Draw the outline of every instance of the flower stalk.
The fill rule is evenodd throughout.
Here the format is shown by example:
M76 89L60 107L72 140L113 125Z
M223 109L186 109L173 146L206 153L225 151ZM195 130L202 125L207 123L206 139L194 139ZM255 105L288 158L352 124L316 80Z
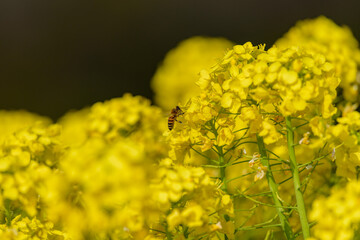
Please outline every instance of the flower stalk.
M259 151L261 155L261 162L263 166L267 168L266 175L270 191L271 191L274 203L276 207L279 218L281 225L282 228L287 239L295 239L294 234L288 221L288 220L284 214L285 209L284 209L280 200L279 199L278 185L277 184L272 173L271 168L264 143L263 138L258 135L257 136L257 140Z
M224 166L225 164L225 160L224 156L223 149L222 147L217 147L217 150L219 155L219 159L220 175L221 180L222 184L221 189L226 192L227 192L227 188L226 173L225 174L226 167Z
M310 237L310 233L309 224L307 219L306 210L304 202L303 195L301 189L301 184L299 174L298 166L296 160L294 145L294 130L291 123L291 117L287 116L289 117L286 117L287 139L288 149L290 161L290 165L293 178L295 194L297 203L297 208L300 218L304 240Z

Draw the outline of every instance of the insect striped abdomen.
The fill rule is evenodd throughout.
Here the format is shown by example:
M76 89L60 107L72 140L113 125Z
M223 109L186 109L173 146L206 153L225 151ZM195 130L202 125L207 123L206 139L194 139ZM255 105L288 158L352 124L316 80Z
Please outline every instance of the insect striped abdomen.
M175 117L174 116L170 116L168 119L168 129L171 130L173 129L174 125Z

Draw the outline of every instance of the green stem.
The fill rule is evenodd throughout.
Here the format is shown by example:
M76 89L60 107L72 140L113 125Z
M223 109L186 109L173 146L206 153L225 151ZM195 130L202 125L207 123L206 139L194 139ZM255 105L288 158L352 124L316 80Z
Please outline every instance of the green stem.
M222 189L226 194L227 192L227 184L225 172L226 168L224 155L222 147L216 147L219 157L219 159L220 175L222 182L221 190ZM228 240L228 238L226 234L224 232L224 239L227 240Z
M226 167L223 165L225 165L225 161L222 147L216 147L219 155L219 167L221 167L220 170L220 176L222 181L222 185L221 189L225 192L227 192L227 183L225 173Z
M293 177L294 186L296 199L297 203L297 207L300 218L304 240L310 237L310 233L309 226L307 219L306 211L303 196L301 189L301 184L299 174L298 166L296 160L294 145L294 133L293 128L291 122L291 118L288 116L286 119L287 135L288 149L290 160L290 164Z
M257 139L259 151L261 155L261 162L263 166L267 167L266 175L270 191L271 191L274 203L276 207L278 214L281 226L287 239L295 239L294 234L288 221L288 220L284 214L284 209L280 200L279 199L278 185L276 183L273 175L271 169L268 158L266 149L263 140L263 138L257 135Z

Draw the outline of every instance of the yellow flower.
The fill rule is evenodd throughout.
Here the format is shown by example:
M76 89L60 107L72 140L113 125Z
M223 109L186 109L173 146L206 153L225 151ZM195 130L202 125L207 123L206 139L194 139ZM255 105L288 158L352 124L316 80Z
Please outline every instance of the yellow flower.
M234 211L232 202L229 195L224 194L205 172L203 168L177 165L176 164L163 166L157 170L157 175L153 180L151 186L152 196L154 197L154 201L164 213L167 213L166 220L169 230L175 234L175 229L179 229L181 225L188 227L194 238L197 238L205 233L209 233L220 230L222 228L214 228L213 222L216 221L224 215L232 216ZM163 201L158 201L160 196Z
M149 100L140 96L133 96L129 93L120 98L116 98L103 102L99 102L88 108L78 111L69 113L59 120L59 124L63 129L63 133L60 138L66 146L75 147L83 145L89 138L102 138L110 143L115 142L121 138L132 138L133 140L148 144L146 149L151 158L157 157L161 158L166 156L168 149L163 134L167 129L167 119L164 112L159 107L151 106Z
M52 122L49 118L41 116L25 111L11 111L1 110L0 113L0 130L1 134L0 137L0 141L1 143L10 135L15 132L24 128L27 128L36 124L43 124L44 126L48 125Z
M166 110L171 110L174 106L185 104L190 98L199 94L200 90L195 85L195 83L198 79L198 73L200 72L200 79L198 82L199 86L203 89L207 87L209 78L205 71L201 71L203 69L209 69L212 65L216 63L218 58L223 58L225 51L233 45L230 41L223 38L217 38L201 37L197 37L193 37L183 41L175 48L170 51L166 56L163 62L157 70L152 80L151 84L155 94L155 103Z
M287 48L294 45L303 47L319 53L323 54L329 62L316 69L315 72L319 75L323 70L324 72L335 70L337 74L341 79L341 83L340 85L343 89L343 97L348 101L352 101L353 102L358 100L358 91L353 90L358 88L358 84L356 81L357 69L360 64L360 52L357 41L347 26L338 26L331 20L323 16L313 19L309 19L300 21L293 27L281 38L274 44L281 48ZM313 68L316 63L312 58L306 58L304 62L305 66L308 67ZM318 60L322 61L324 60L319 58ZM300 62L296 63L300 66Z
M63 116L62 116L58 122L59 126L60 124L62 128L62 133L60 137L61 140L65 145L73 147L77 147L83 144L86 140L88 136L87 127L86 121L87 121L90 110L89 108L87 108L77 111L72 111L67 113Z
M112 144L107 143L104 139L94 138L86 141L81 147L69 149L62 161L59 170L49 176L40 193L46 205L45 209L48 217L56 224L63 225L70 235L82 239L86 233L97 234L104 234L113 230L126 228L134 234L144 229L144 222L148 215L141 214L149 205L150 194L148 190L148 182L154 170L151 159L145 157L145 148L143 143L135 142L129 139L120 140Z
M285 83L287 85L292 85L296 83L298 79L298 75L295 71L287 70L286 68L282 68L279 74L279 79Z
M315 116L310 120L309 125L311 128L311 130L315 136L322 137L325 135L326 125L327 124L325 120L318 116Z
M275 126L268 121L263 121L262 124L262 130L259 132L259 136L262 136L264 139L265 144L269 144L274 143L280 139L281 138L281 134L278 132L277 131Z
M54 224L50 222L46 221L42 222L35 217L31 219L27 217L21 219L21 215L18 215L14 218L13 218L10 224L0 224L0 239L21 239L38 240L45 239L43 240L50 239L60 239L69 240L70 238L64 233L58 230L54 229Z
M53 170L57 168L60 160L64 154L65 148L59 143L60 127L57 125L49 125L44 122L36 122L31 125L16 131L11 135L7 136L6 140L0 145L0 167L1 171L0 176L1 187L0 206L7 205L7 207L15 207L19 213L23 213L30 217L34 216L39 213L39 199L40 189L43 183L49 176Z
M170 213L167 217L167 222L170 230L176 229L175 228L175 227L181 224L183 219L182 218L181 214L180 216L180 211L177 209L176 209Z
M224 57L224 61L209 74L211 78L210 83L215 88L211 89L206 89L208 98L215 102L219 102L221 107L228 108L232 105L235 99L240 103L243 108L250 104L243 102L254 100L262 105L276 104L281 114L285 116L293 115L294 116L298 115L305 111L314 115L321 110L324 118L329 118L336 113L336 109L332 104L336 94L335 89L339 83L332 68L330 63L320 54L310 51L294 47L286 49L279 49L274 47L265 52L263 46L256 47L252 47L244 48L238 48L248 52L252 57L243 59L242 54L237 54L236 51L231 51ZM237 66L238 72L233 69ZM308 66L305 68L302 67L303 64ZM264 75L267 80L263 82ZM231 59L231 61L225 61L225 59ZM318 96L321 91L322 95Z
M322 109L322 115L324 118L328 118L335 114L337 112L337 108L334 107L332 101L333 99L334 98L329 95L325 95L324 97Z
M183 223L188 226L191 227L199 227L203 225L204 224L202 219L204 216L204 211L201 206L197 205L193 205L188 207L183 210L181 214Z
M360 209L357 207L360 203L360 184L356 181L351 181L344 188L334 187L330 196L326 198L320 197L314 201L312 210L310 214L310 221L315 221L318 223L312 228L313 236L317 239L343 239L345 240L354 238L354 233L357 229L357 227L360 222Z
M360 113L356 111L354 111L346 114L346 116L337 119L338 122L349 126L351 130L358 131L360 130Z
M232 93L228 92L226 93L222 96L221 105L224 108L229 108L232 104L234 96L235 97Z
M234 134L233 134L231 129L229 128L222 128L219 132L219 134L217 140L217 144L218 146L229 145L231 144L234 138Z
M327 129L327 139L328 143L330 143L329 147L333 149L333 155L332 159L335 160L337 168L336 173L337 175L353 179L357 178L357 172L360 165L359 155L360 149L359 141L357 136L354 131L350 130L348 123L352 126L352 122L349 122L347 118L352 116L348 115L345 117L339 119L339 122L343 122L335 126L332 126Z

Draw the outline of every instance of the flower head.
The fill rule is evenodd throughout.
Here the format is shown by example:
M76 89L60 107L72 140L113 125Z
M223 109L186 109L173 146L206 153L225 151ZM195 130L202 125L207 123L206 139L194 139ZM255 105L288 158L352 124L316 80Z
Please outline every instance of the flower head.
M319 53L323 54L332 65L325 66L325 68L334 68L337 74L341 79L340 85L344 91L343 96L346 100L354 102L358 100L358 94L357 69L360 64L360 51L357 40L356 40L351 31L347 26L339 26L329 19L323 16L313 19L309 19L300 21L293 27L281 38L274 44L281 48L287 48L294 45L303 47Z
M313 231L314 237L321 239L353 239L356 230L360 222L360 212L358 206L360 203L360 184L356 181L351 181L344 188L334 187L329 197L320 197L314 201L311 213L310 214L310 219L317 222L312 231Z
M168 53L162 63L157 70L152 80L152 87L155 93L155 103L167 111L179 104L184 104L192 97L197 95L200 91L195 85L200 70L211 66L217 62L217 59L223 57L225 51L233 45L230 41L223 38L219 38L199 37L193 37L183 41L175 48ZM206 83L206 77L204 74L200 73L203 83Z

